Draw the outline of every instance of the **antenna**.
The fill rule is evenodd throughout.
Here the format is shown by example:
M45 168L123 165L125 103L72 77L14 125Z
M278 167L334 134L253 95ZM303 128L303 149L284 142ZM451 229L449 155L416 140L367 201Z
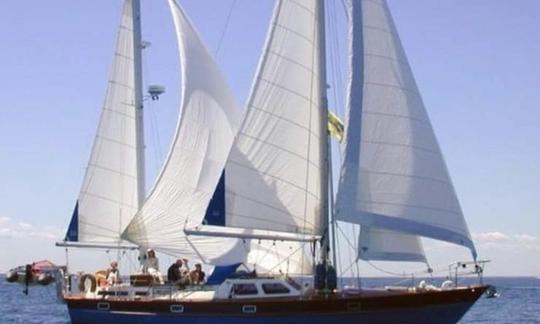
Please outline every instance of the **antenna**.
M147 90L148 93L150 97L153 101L159 100L159 96L164 93L165 93L165 87L161 85L150 85Z

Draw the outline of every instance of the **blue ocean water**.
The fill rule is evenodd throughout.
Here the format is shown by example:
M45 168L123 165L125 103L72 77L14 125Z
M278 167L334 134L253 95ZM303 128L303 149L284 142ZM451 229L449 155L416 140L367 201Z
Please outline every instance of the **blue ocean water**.
M460 324L484 323L497 324L529 324L540 323L540 279L532 277L490 277L485 279L486 283L494 285L501 294L500 298L481 298L463 318ZM28 297L22 293L23 289L21 285L7 283L2 275L0 279L0 323L69 323L69 317L65 305L57 301L55 286L51 285L47 287L37 286L30 287ZM386 278L368 278L362 280L362 287L374 287L391 284L397 280Z

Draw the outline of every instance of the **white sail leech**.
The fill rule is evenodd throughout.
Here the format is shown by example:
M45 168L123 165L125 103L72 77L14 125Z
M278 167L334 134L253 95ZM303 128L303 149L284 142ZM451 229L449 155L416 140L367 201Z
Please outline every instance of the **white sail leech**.
M350 1L347 5L350 21L349 30L351 75L349 79L348 112L344 158L341 171L336 206L337 216L339 220L447 241L470 248L474 258L476 253L452 183L426 111L385 1L379 0Z
M194 236L186 237L184 230L201 224L207 207L218 182L238 128L239 116L234 98L221 72L189 21L180 7L174 0L170 0L169 4L174 20L179 47L182 78L182 93L181 114L174 139L166 162L150 194L141 209L123 233L123 237L140 246L153 248L159 251L173 255L202 260L207 263L218 264L230 264L244 260L246 251L241 241L227 238Z
M120 235L125 227L129 223L139 207L137 200L138 190L136 156L136 134L133 56L133 31L132 0L126 0L123 5L121 22L119 28L115 52L102 111L89 162L78 199L78 221L78 229L77 233L79 242L111 243L121 243Z
M321 206L320 151L320 141L326 139L326 133L320 131L320 93L318 75L318 45L316 13L316 1L296 1L283 0L277 1L266 42L248 103L246 115L225 169L226 181L226 226L305 234L320 234L319 211Z

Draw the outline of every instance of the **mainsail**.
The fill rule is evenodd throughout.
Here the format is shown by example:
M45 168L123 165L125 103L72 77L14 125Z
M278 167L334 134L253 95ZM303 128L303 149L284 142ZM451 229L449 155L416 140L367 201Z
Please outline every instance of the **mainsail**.
M248 103L245 117L225 169L225 192L226 226L294 233L320 234L319 218L322 198L321 169L323 158L321 150L321 141L326 141L326 130L321 130L321 90L319 76L320 61L318 47L319 41L317 17L319 13L317 1L279 0L276 5L266 43Z
M136 156L137 152L135 103L133 55L133 27L132 0L125 0L123 7L121 21L117 39L116 48L100 120L83 183L66 236L65 241L72 241L102 243L117 243L121 242L120 235L138 209L138 180Z
M174 0L170 0L169 4L173 15L179 47L182 78L182 93L181 114L174 139L167 160L149 196L140 210L126 229L122 237L140 246L154 248L159 251L180 256L199 259L208 262L226 254L225 263L233 263L244 257L242 245L236 240L214 237L195 237L187 238L184 234L184 230L201 224L206 210L221 174L238 128L239 116L234 98L221 72L182 10ZM239 251L237 256L234 251Z
M476 257L476 252L433 130L409 65L387 6L384 0L369 0L357 1L349 0L347 5L351 21L349 29L351 75L349 79L348 114L344 158L341 171L336 206L337 219L370 227L423 236L450 242L468 247Z

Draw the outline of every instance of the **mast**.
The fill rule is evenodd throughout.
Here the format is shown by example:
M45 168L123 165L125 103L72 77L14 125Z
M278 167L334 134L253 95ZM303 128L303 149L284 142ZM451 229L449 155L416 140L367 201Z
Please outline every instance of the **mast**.
M328 126L328 107L327 88L326 65L326 53L325 30L325 11L324 0L318 0L318 28L319 50L319 78L321 95L320 120L321 126L320 153L322 158L320 170L321 174L321 197L320 220L321 227L323 231L321 243L321 260L323 264L327 264L329 248L329 206L328 202L329 176L329 155L327 130Z
M145 158L144 129L143 106L143 99L142 64L142 51L143 49L141 31L141 23L140 0L132 0L133 32L133 47L134 69L135 101L136 133L136 147L137 181L138 185L137 196L137 207L140 208L144 202L145 196Z

